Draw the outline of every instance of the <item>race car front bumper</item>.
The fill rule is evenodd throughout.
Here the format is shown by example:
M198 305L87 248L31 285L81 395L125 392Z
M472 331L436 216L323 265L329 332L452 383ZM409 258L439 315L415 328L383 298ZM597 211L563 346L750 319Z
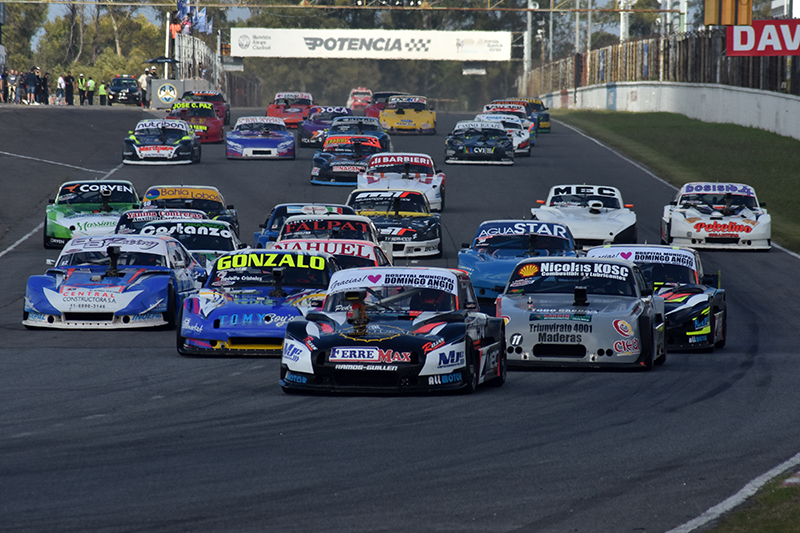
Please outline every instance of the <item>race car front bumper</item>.
M385 241L392 247L392 253L394 257L422 257L436 255L440 253L441 245L441 239L438 238L426 241Z
M26 327L64 329L128 329L163 326L168 323L163 313L157 312L151 312L140 315L116 315L112 313L66 313L58 315L53 315L25 311L22 324Z

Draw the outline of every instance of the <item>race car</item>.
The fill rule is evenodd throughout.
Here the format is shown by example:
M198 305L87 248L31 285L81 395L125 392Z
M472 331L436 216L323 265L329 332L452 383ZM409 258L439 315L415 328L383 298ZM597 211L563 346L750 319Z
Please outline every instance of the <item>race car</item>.
M523 98L523 100L529 103L533 110L533 119L536 124L537 132L551 132L550 114L547 112L548 108L544 104L542 100L533 98Z
M288 203L276 205L267 216L266 221L259 225L260 230L254 233L253 248L268 248L278 237L281 229L287 218L297 215L351 214L355 214L355 211L350 207L343 204Z
M373 95L372 91L365 87L352 88L345 106L354 111L362 111L369 105Z
M67 181L61 185L55 198L50 200L46 210L43 234L43 248L61 248L73 237L109 234L113 232L120 218L121 213L138 205L139 200L132 182L119 180L95 181Z
M160 220L146 223L138 233L142 235L165 235L177 239L207 271L210 271L214 261L225 253L247 247L239 239L228 222L217 220Z
M226 204L221 192L215 187L194 185L156 185L147 189L142 199L143 207L178 208L185 208L201 210L207 214L209 218L229 222L238 236L239 228L238 213L232 204Z
M418 153L386 153L373 155L369 160L364 171L359 173L357 177L357 189L412 189L421 191L426 195L432 211L442 211L445 206L445 174L438 168L430 155Z
M189 124L201 142L210 143L223 142L223 119L217 117L213 104L205 102L175 102L167 116L167 119L182 120Z
M340 271L333 275L322 312L307 313L305 319L290 323L287 327L282 353L279 384L285 392L315 391L409 393L462 390L473 393L482 383L500 387L506 380L506 363L503 321L479 312L468 274L460 271L441 268L424 268L374 267Z
M436 134L436 112L425 96L400 95L389 97L385 107L379 114L379 119L383 128L390 133Z
M381 241L391 245L393 257L440 257L442 252L440 215L431 212L429 203L423 192L412 190L391 190L357 189L350 193L347 202L359 215L366 216L372 220L379 232Z
M535 138L537 129L536 124L530 117L528 113L528 107L524 102L516 103L507 103L501 100L501 103L491 103L484 106L482 113L491 114L504 114L513 116L519 118L522 122L524 128L528 130L531 136Z
M759 202L752 186L738 183L721 183L695 182L683 185L672 202L664 208L661 223L662 243L710 249L770 250L771 246L771 217L765 208L765 204Z
M134 76L128 75L116 75L109 83L107 89L107 100L109 106L115 104L141 105L141 94L139 88L138 80Z
M276 242L272 250L282 250L316 252L325 252L335 257L341 269L352 268L358 268L370 266L392 266L391 262L379 245L369 241L346 239L292 239Z
M378 119L369 117L359 117L351 116L336 118L321 136L321 142L328 136L343 135L370 135L378 138L382 147L382 151L387 152L393 151L393 146L390 135L382 128Z
M87 329L118 329L176 325L179 307L187 297L195 293L206 272L183 246L173 238L136 235L107 235L75 238L67 243L55 263L44 275L31 276L28 281L24 303L23 324L29 328Z
M207 214L203 211L192 209L147 208L141 208L124 211L120 216L113 233L118 234L137 234L145 224L152 221L182 219L197 220L208 219Z
M353 116L351 110L346 107L324 107L316 106L311 108L307 119L299 123L297 130L297 136L298 142L301 147L319 147L323 145L326 131L336 118Z
M558 185L551 188L546 201L537 200L541 207L531 209L532 219L541 221L562 223L568 226L579 246L585 248L606 244L637 243L636 215L632 210L633 204L624 204L620 190L614 187L605 186L569 184L571 185Z
M206 91L187 91L182 94L181 101L186 102L192 101L197 102L209 102L214 106L215 112L218 118L222 119L224 125L229 125L231 120L230 111L230 106L226 101L224 95L218 91L204 90Z
M502 122L496 121L475 121L459 121L445 140L444 160L446 164L478 164L513 165L515 160L515 146L511 136Z
M664 299L666 315L666 342L668 351L681 351L702 349L710 351L725 346L727 330L727 310L725 289L719 288L719 274L704 274L699 252L691 248L659 245L609 245L589 249L587 257L616 258L629 260L638 265L647 283L655 289L657 295Z
M496 304L496 315L505 319L508 363L514 366L554 366L621 367L649 369L666 361L664 300L653 293L636 265L624 260L578 257L526 258L517 264Z
M351 186L355 185L357 175L367 167L367 161L371 155L383 152L380 141L377 137L364 135L332 135L325 138L322 149L314 154L311 175L311 183L317 185L328 185Z
M280 92L275 95L274 101L267 108L266 115L272 117L277 117L283 119L287 127L292 128L297 128L300 122L307 119L311 108L314 104L312 95L304 92Z
M218 258L203 288L184 302L177 338L177 351L182 355L276 356L281 354L286 327L291 322L301 320L304 314L322 305L331 276L339 267L334 257L320 252L300 252L281 250L250 250L230 252Z
M457 267L469 273L481 306L493 306L497 297L503 290L516 264L528 257L577 256L576 244L568 227L562 224L522 220L490 220L481 223L471 243L463 243L458 253Z
M375 118L379 118L380 112L385 108L387 100L392 96L407 95L408 93L396 91L382 91L378 92L374 92L368 106L364 110L364 116Z
M122 155L122 163L132 165L173 165L199 163L202 155L199 137L195 134L189 124L182 120L171 120L149 119L138 122L134 130L129 132L129 136L125 138Z
M381 244L378 230L372 221L368 217L357 215L320 214L316 215L297 215L287 218L281 228L277 241L300 239L344 239L368 241L377 244Z
M256 116L239 118L234 127L226 136L226 158L231 159L295 159L295 138L293 133L288 131L282 119L274 117L261 117Z
M530 157L532 148L535 144L536 137L523 126L523 122L517 117L506 114L496 114L486 113L476 115L474 120L478 121L499 122L505 127L507 132L511 138L514 145L515 153L525 157Z

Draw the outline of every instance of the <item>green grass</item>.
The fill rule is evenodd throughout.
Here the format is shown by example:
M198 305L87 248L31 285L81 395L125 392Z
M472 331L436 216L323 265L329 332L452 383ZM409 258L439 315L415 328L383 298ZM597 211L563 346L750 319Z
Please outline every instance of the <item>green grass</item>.
M692 181L721 181L745 183L754 186L760 202L765 202L772 217L772 235L775 242L795 251L800 251L800 186L797 182L800 177L800 141L761 130L734 125L706 123L677 114L665 113L636 113L601 111L553 109L551 113L553 117L581 130L643 164L660 177L677 186Z

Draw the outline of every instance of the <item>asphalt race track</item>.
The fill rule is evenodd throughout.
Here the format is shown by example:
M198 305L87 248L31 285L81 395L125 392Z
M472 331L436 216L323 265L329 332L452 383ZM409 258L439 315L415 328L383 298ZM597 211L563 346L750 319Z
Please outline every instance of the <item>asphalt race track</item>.
M20 324L27 276L42 273L57 251L42 249L44 207L64 180L108 177L133 181L140 195L151 184L215 184L240 213L242 239L249 243L274 203L297 200L344 201L350 188L309 185L312 151L300 148L297 161L226 161L223 145L204 145L202 164L182 167L121 167L122 138L145 113L133 108L0 107L0 177L5 196L0 206L0 286L4 296L0 310L0 528L5 532L262 532L266 531L507 532L662 532L677 527L734 494L753 479L795 455L800 447L800 360L793 331L800 294L797 258L775 249L768 253L702 253L708 271L721 270L730 310L727 348L712 353L670 354L667 363L651 372L583 371L510 372L506 386L469 395L390 397L284 395L278 385L278 359L184 359L176 353L174 331L28 331ZM519 158L513 167L447 166L444 258L418 263L455 267L457 251L484 219L526 216L551 185L570 182L617 185L639 216L639 240L658 243L660 213L673 194L671 189L605 148L556 122L552 133L541 135L531 159ZM436 137L394 137L395 150L429 152L441 164L444 135L460 116L443 115ZM233 119L264 110L234 110Z

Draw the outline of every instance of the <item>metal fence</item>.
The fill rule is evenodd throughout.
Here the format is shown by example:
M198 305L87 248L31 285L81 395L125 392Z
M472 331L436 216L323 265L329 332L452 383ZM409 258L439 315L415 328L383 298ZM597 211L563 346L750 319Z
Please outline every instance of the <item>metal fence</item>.
M726 57L726 34L725 30L716 29L708 31L671 35L667 37L628 42L576 55L532 70L529 79L530 97L578 87L617 82L634 81L661 81L723 84L800 95L800 59L793 61L791 57L780 56L758 57Z

